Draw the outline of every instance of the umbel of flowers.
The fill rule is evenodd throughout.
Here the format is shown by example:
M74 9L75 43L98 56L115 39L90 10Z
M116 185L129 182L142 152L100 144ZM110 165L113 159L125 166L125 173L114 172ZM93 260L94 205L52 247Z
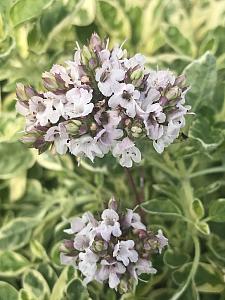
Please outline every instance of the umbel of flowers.
M108 208L103 211L101 215L101 220L96 220L90 212L85 213L81 218L77 217L71 220L71 228L64 231L72 236L73 239L65 240L61 248L61 263L67 265L72 265L82 273L84 277L84 283L86 284L94 280L102 283L107 282L112 289L118 289L121 294L133 289L139 277L143 273L154 274L158 271L152 267L151 258L153 254L161 253L163 248L168 244L168 240L163 235L160 229L157 234L147 230L146 226L141 222L141 218L139 214L128 208L125 214L117 211L117 203L113 197L109 202Z
M88 157L92 162L95 157L102 157L110 151L118 160L123 167L131 167L133 162L141 162L141 153L138 147L139 139L147 138L151 140L156 151L160 153L178 137L180 130L185 124L185 117L191 106L185 106L185 95L188 89L185 83L184 75L178 76L167 70L149 70L145 65L145 57L139 54L129 57L126 50L119 46L109 49L108 40L102 41L97 34L92 34L88 46L78 47L72 61L66 61L65 66L59 65L54 65L49 72L44 72L42 77L45 91L39 92L29 86L17 84L17 111L26 118L26 124L25 133L22 141L32 147L36 148L41 153L53 146L58 154L64 154L68 151L79 158Z

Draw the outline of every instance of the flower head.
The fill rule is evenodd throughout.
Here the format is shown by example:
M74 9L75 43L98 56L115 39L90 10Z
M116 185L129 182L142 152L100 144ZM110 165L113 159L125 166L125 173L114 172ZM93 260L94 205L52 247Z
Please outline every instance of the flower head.
M88 158L93 162L96 157L101 157L111 152L119 161L122 166L128 168L141 161L141 153L139 149L139 138L149 139L157 152L161 153L178 137L181 130L185 125L185 118L191 106L185 106L185 98L188 88L185 84L185 75L177 76L169 70L151 70L146 67L144 55L138 53L130 57L122 46L118 45L109 50L108 42L102 41L97 34L93 34L88 45L76 50L73 60L66 61L64 66L55 64L48 72L44 72L42 78L45 92L38 92L31 87L18 84L16 93L18 100L16 106L17 111L26 118L25 136L21 140L30 147L37 148L41 154L53 145L58 154L64 154L68 151L79 158Z
M71 228L64 231L72 236L71 240L65 240L61 248L61 264L70 265L79 270L84 277L85 284L95 280L101 283L107 282L110 288L118 290L123 293L133 288L133 285L137 283L139 276L144 273L153 274L157 272L152 266L151 259L153 254L161 253L163 248L168 244L168 240L163 235L160 229L157 235L147 229L145 225L141 222L141 218L139 214L130 209L125 213L119 211L116 200L113 198L109 201L108 208L103 211L99 220L95 219L93 215L89 213L85 213L82 217L77 217L71 220Z

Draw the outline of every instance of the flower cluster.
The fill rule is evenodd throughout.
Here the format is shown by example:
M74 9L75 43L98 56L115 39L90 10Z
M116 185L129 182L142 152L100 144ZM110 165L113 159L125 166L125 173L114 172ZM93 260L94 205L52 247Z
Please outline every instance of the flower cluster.
M88 45L76 50L73 61L67 61L65 66L55 64L49 72L43 72L43 84L46 91L38 92L31 87L17 84L17 111L26 118L25 136L21 140L31 147L38 148L40 153L53 145L57 153L64 154L69 150L72 154L78 157L87 157L92 161L96 157L102 157L110 151L123 167L131 167L133 162L141 162L141 153L136 145L140 139L146 137L153 141L153 145L156 151L160 153L179 136L180 129L185 125L185 117L191 106L185 106L185 95L188 89L185 83L184 75L176 77L170 70L150 70L145 67L145 57L138 53L130 58L122 47L117 46L110 50L108 46L108 41L102 41L97 34L93 34Z
M128 208L126 214L117 212L117 203L115 199L111 199L108 204L108 208L103 211L101 216L101 220L96 220L90 212L84 214L81 218L79 217L72 219L70 229L65 230L65 232L72 235L72 239L64 241L61 248L61 263L67 265L72 265L82 273L84 277L84 283L86 284L94 280L102 283L107 281L110 288L119 290L120 294L131 290L138 280L138 276L143 273L154 274L158 271L152 267L151 258L154 253L161 253L162 249L168 244L168 240L163 235L162 231L158 229L158 234L155 235L152 231L148 231L145 226L141 221L139 214Z

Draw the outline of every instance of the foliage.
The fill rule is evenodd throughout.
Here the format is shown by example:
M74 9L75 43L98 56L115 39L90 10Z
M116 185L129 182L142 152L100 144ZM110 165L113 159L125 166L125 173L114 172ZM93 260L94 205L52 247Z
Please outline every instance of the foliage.
M224 29L225 2L213 0L194 1L140 0L35 0L0 0L0 80L2 95L0 122L0 207L1 211L0 248L0 299L36 300L87 299L97 300L106 299L145 299L149 297L153 300L167 299L202 300L225 299L224 282L224 237L225 205L224 185L225 161L224 157L225 141L225 110L224 93L225 71L225 53ZM192 87L187 102L192 105L195 115L190 117L179 141L167 149L163 155L156 154L149 144L143 145L146 149L145 160L133 172L137 184L144 175L144 188L146 219L151 228L162 226L169 239L169 247L164 254L164 259L155 259L153 265L159 270L155 278L144 277L145 282L139 284L133 296L129 294L122 296L98 284L90 284L87 289L82 286L79 274L71 268L63 268L59 262L59 244L65 236L62 231L68 226L68 219L87 210L96 212L101 209L112 194L120 198L123 208L134 206L133 197L123 170L112 158L98 161L94 166L82 160L80 168L72 156L59 157L47 152L40 156L17 141L23 128L22 119L14 114L15 82L20 81L40 87L41 73L46 70L54 63L61 62L70 57L75 47L75 41L84 42L96 30L102 37L109 36L112 44L126 40L126 46L131 53L143 52L151 66L168 67L180 74L184 70Z

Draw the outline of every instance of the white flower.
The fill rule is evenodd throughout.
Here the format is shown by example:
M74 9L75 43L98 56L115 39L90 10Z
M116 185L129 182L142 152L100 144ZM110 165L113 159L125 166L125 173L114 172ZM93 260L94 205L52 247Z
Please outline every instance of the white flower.
M69 144L69 148L71 153L78 157L86 156L87 157L93 162L95 156L101 157L104 155L103 154L100 148L97 144L95 140L90 136L86 135L83 136L77 139L72 139Z
M54 141L54 143L57 153L58 153L62 155L66 153L68 148L68 139L69 137L65 127L61 122L58 126L54 126L49 128L44 137L46 141Z
M56 74L60 76L63 81L65 82L65 86L68 87L70 83L71 84L73 83L70 77L67 72L66 68L60 65L54 64L50 71L50 74L51 72L54 76Z
M66 93L66 97L68 102L65 105L65 113L68 117L73 118L75 118L85 116L91 113L94 107L94 104L90 102L92 98L92 92L82 88L77 88L77 87L70 90Z
M109 287L115 290L120 282L120 280L119 276L124 273L126 272L126 268L124 267L122 263L114 261L115 262L107 262L106 260L102 260L101 262L101 266L96 277L96 279L103 282L104 281L108 279L109 281Z
M148 106L146 112L140 115L142 116L144 120L144 124L147 132L147 134L152 140L156 140L160 138L163 134L163 128L164 128L162 124L163 123L166 121L166 116L163 112L163 110L162 105L161 107L159 103L155 103Z
M97 69L95 77L98 82L98 87L101 92L104 96L111 96L112 94L119 84L120 83L118 82L123 80L125 76L125 71L122 69L117 68L113 68L112 64L108 61L105 61L102 65L102 67Z
M151 261L144 259L139 259L135 265L132 265L128 267L129 269L129 271L136 281L137 279L138 281L138 276L142 274L143 273L149 274L153 274L157 273L157 271L156 269L152 267L152 265Z
M163 248L168 245L168 240L163 234L162 229L161 231L159 228L158 233L156 236L158 239L159 247L158 245L160 255L161 253Z
M123 224L124 228L129 228L130 226L134 228L135 229L142 230L146 230L146 226L141 222L141 218L140 215L134 212L130 209L127 209L127 212L123 220Z
M17 100L16 105L16 111L20 114L26 117L27 116L30 114L28 103L29 102L25 102Z
M74 267L76 266L77 256L70 256L65 254L61 252L60 255L60 260L61 264L66 265L73 265Z
M112 235L116 237L119 237L122 233L120 229L119 216L113 209L105 209L102 214L101 217L103 221L101 221L100 225L96 228L97 231L102 237L105 241L109 241L111 236Z
M108 102L109 107L115 108L119 106L120 106L126 109L126 114L131 117L135 117L136 113L136 108L137 102L135 102L139 99L140 95L140 91L134 89L136 88L131 84L129 84L121 83L118 87L114 92L114 95L111 96Z
M174 122L171 120L168 124L168 125L163 127L163 135L157 140L153 141L153 145L155 149L158 153L162 153L163 152L165 147L166 147L170 144L179 136L180 128L180 123L178 122Z
M84 252L79 253L79 257L80 261L78 265L78 268L82 273L85 277L84 281L84 284L86 284L95 279L97 268L97 264L96 264L99 259L98 255L97 255L90 250L89 249Z
M88 236L87 235L83 235L80 234L76 235L76 236L74 240L74 248L80 251L83 251L88 248L90 244L90 240Z
M136 250L133 249L135 244L133 240L128 240L126 241L117 241L119 242L115 245L113 253L113 257L117 257L115 258L119 261L122 261L125 266L128 266L130 260L132 262L137 262L138 258L138 254Z
M128 69L132 69L137 66L139 66L143 67L145 63L146 59L145 58L142 54L138 53L136 54L132 57L128 59L125 59L124 62L124 66Z
M169 85L173 85L175 82L176 77L175 76L171 71L167 70L161 70L159 71L151 70L148 79L148 83L150 87L158 89L163 88L163 89L167 87Z
M123 135L123 130L114 128L110 128L106 126L106 128L104 128L98 133L94 139L97 141L98 145L103 153L105 154L109 152L113 145L115 145L117 139L121 138Z
M55 123L57 123L61 115L61 110L57 109L58 107L58 103L55 103L54 99L49 99L51 98L44 99L41 97L37 96L33 96L29 101L29 107L30 113L36 115L36 118L38 122L41 126L44 126L48 124L48 122Z
M129 168L130 167L132 167L132 161L139 163L141 160L141 153L140 151L130 139L126 137L121 142L117 142L116 146L113 148L113 152L112 152L114 157L118 157L120 162L121 166Z

